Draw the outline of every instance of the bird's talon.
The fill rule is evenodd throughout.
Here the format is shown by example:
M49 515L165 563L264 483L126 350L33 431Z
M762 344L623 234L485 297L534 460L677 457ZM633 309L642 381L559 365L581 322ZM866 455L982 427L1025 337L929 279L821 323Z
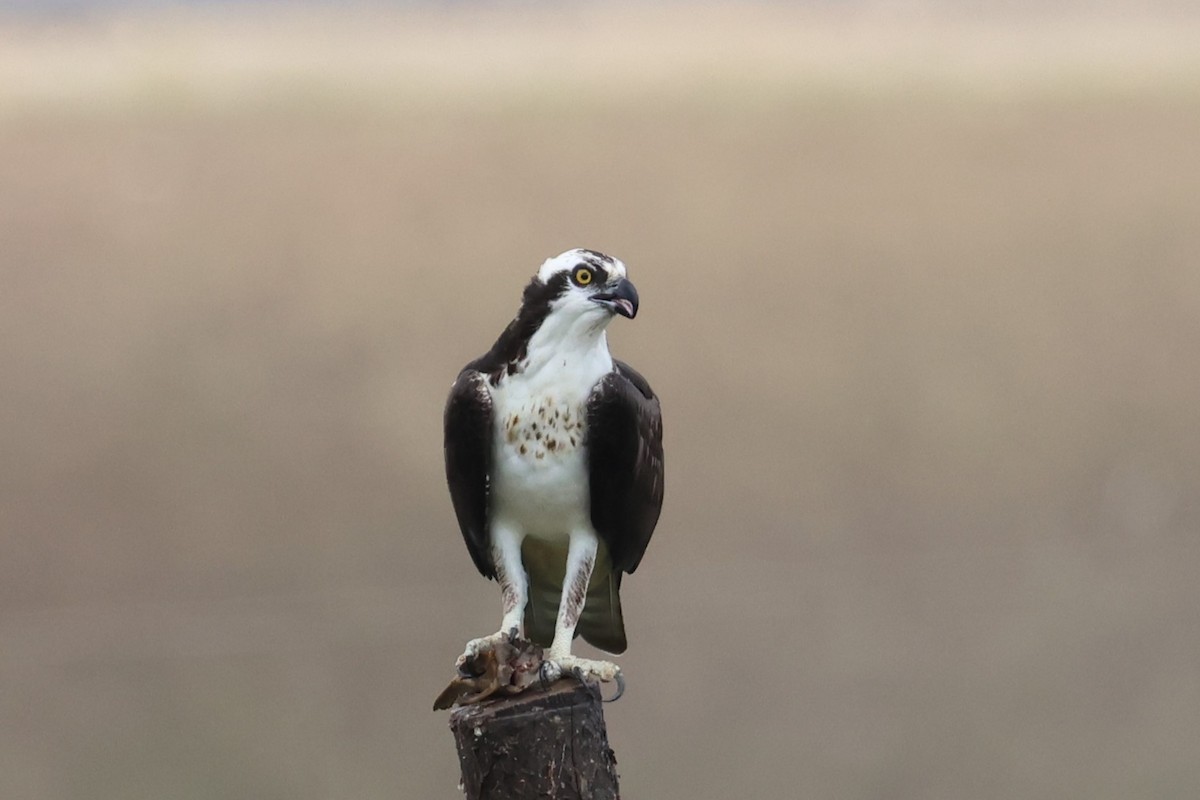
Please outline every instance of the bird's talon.
M551 661L544 661L539 668L538 672L540 685L543 690L548 689L561 675L561 670L558 665Z
M614 696L606 700L602 698L602 702L609 703L615 702L623 696L626 687L623 675L620 671L617 671L614 676L614 680L617 685L617 691Z

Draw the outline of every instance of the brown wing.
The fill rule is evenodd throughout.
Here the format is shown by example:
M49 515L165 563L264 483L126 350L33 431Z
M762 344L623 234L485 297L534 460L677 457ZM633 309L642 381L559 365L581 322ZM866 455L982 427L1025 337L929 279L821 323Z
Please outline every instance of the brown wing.
M444 413L444 449L446 476L455 512L465 543L478 570L488 579L495 578L495 567L492 559L489 518L489 493L492 462L492 402L485 375L469 366L459 374L451 389Z
M660 403L644 378L624 362L614 361L614 370L597 384L588 400L588 451L592 524L606 545L615 569L632 573L638 566L652 535L660 514L664 489L664 464Z

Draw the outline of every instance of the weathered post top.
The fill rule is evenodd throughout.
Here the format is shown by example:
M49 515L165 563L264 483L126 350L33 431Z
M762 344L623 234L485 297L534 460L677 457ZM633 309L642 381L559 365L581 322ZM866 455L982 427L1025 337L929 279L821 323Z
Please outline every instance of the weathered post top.
M456 707L450 714L450 727L454 735L462 773L461 786L467 800L517 800L553 798L557 800L619 800L615 754L609 749L599 687L565 678L545 690L532 690L472 705Z

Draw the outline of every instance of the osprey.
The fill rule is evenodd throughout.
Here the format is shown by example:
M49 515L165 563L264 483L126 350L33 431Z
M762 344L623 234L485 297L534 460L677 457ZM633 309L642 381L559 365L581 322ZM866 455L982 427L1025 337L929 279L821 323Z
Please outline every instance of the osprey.
M600 649L619 655L627 647L619 594L622 575L636 570L658 521L663 497L663 458L660 404L644 377L609 353L605 329L615 316L635 317L639 298L622 262L596 251L574 249L546 261L525 289L520 310L487 353L465 366L452 386L444 416L446 474L456 515L466 546L479 572L500 584L503 614L498 633L469 641L458 661L460 672L467 662L518 632L546 649L540 675L549 682L567 672L622 684L616 664L573 657L570 646L576 634Z

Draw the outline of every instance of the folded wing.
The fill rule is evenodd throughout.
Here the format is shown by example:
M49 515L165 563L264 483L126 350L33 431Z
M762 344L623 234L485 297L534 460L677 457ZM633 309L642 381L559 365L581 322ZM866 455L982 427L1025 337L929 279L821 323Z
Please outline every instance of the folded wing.
M588 400L588 449L592 524L607 547L614 570L632 573L637 567L649 542L660 514L664 489L664 466L660 404L646 380L631 367L620 361L614 361L614 369L597 384Z
M469 366L457 378L451 390L444 413L444 449L446 474L453 505L464 540L477 569L487 578L495 578L495 567L492 559L489 520L489 477L492 467L492 401L485 375Z

